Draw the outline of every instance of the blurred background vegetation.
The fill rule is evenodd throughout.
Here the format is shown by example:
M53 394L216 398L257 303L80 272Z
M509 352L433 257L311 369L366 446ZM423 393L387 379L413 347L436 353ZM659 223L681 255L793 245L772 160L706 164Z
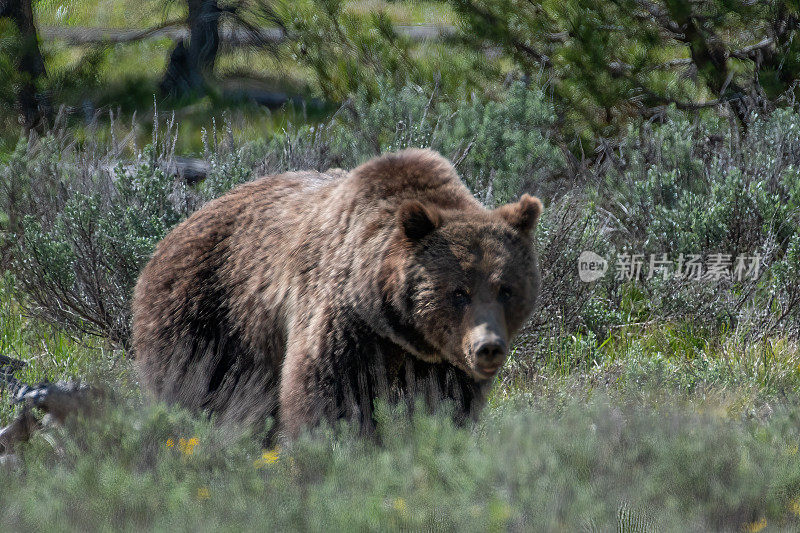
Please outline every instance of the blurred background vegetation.
M498 99L512 78L546 89L557 114L550 130L558 143L575 154L590 155L600 140L616 139L631 121L660 118L671 105L686 111L714 110L745 126L751 115L794 104L800 47L793 38L799 21L794 2L653 1L649 0L540 2L508 0L496 1L305 0L294 2L276 0L100 1L3 0L1 15L0 53L3 78L0 95L5 106L2 133L7 154L20 128L48 128L61 111L75 126L106 118L112 110L127 118L137 111L141 120L155 109L176 110L187 131L194 131L225 109L236 110L249 137L281 127L286 121L321 121L359 90L376 97L380 78L398 87L408 84L435 87L452 99ZM201 143L198 134L182 136L181 151L197 151Z
M20 453L23 468L0 469L0 527L16 530L38 526L45 502L47 528L81 529L88 516L98 528L253 529L266 522L296 529L403 528L663 531L795 528L800 514L800 459L796 419L800 408L800 118L797 101L800 58L797 2L684 0L438 1L332 0L0 1L0 353L29 363L16 376L26 383L71 378L106 384L115 391L117 406L103 416L51 431ZM543 267L542 299L499 377L484 418L473 428L454 428L445 420L420 415L411 421L386 411L380 448L336 428L285 451L261 451L252 437L241 438L173 408L143 405L128 351L130 290L157 241L205 202L254 177L297 169L352 168L374 155L413 146L432 147L451 159L474 195L489 207L530 192L546 205L536 236ZM740 279L663 278L617 279L612 266L618 254L757 255L757 274ZM592 284L579 281L576 258L585 249L609 258L613 271ZM0 422L8 422L16 409L2 399Z

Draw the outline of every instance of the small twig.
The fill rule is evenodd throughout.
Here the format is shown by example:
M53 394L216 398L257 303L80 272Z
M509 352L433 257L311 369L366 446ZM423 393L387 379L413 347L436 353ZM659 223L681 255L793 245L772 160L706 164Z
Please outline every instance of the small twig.
M632 326L640 326L644 327L656 324L662 322L658 319L654 319L648 321L619 324L609 326L609 329L620 329Z
M453 166L458 169L460 165L465 159L468 155L474 145L475 141L473 139L467 146L463 152L460 156L455 162L454 160Z

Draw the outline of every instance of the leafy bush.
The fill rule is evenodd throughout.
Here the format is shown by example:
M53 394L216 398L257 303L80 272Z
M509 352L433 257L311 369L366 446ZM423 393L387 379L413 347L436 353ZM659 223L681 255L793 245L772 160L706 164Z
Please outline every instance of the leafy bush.
M340 110L332 122L316 126L307 126L275 136L262 147L264 159L257 171L262 174L307 168L323 170L332 167L352 168L370 158L389 151L396 151L411 147L431 147L452 160L464 180L476 196L489 205L501 204L513 200L523 192L544 193L553 191L552 177L563 174L565 164L563 154L548 134L555 120L553 109L541 88L514 82L498 101L484 102L478 100L452 101L438 91L427 93L419 86L407 85L398 90L383 79L378 99L362 91ZM568 184L560 183L557 190L568 190Z
M597 203L618 221L612 240L620 253L669 254L674 261L679 254L700 254L704 259L715 253L729 254L733 262L739 255L760 256L760 275L755 279L746 278L741 281L725 279L688 283L684 280L654 281L644 286L655 315L742 326L761 336L781 327L796 335L800 316L800 300L794 288L800 280L794 276L795 269L782 265L791 258L794 241L800 233L800 190L795 176L800 144L800 115L793 111L779 110L770 115L755 119L744 137L739 137L737 130L702 121L691 122L684 116L674 112L663 126L632 128L597 194ZM767 309L774 304L780 309L780 313L757 313L758 308Z
M222 133L222 143L214 129L206 134L207 179L197 186L188 186L175 177L174 124L155 129L153 145L133 152L132 162L118 164L125 137L106 147L95 143L79 147L64 132L20 144L9 162L0 167L0 210L8 213L12 263L32 313L76 331L103 335L124 346L128 333L128 300L137 275L156 243L174 225L206 201L255 176L300 169L351 168L374 155L411 146L431 146L450 158L477 198L490 205L509 202L525 191L539 194L547 205L537 234L544 272L541 304L522 338L528 354L552 337L577 331L590 332L602 343L613 325L658 320L696 321L712 327L733 328L754 339L773 334L797 335L800 328L800 283L796 261L800 223L800 190L795 179L800 167L800 115L783 109L754 121L744 138L728 125L668 115L663 124L633 126L616 151L607 150L596 167L573 166L549 136L555 113L540 89L516 81L496 102L452 101L440 93L427 94L412 85L396 90L389 84L381 85L380 99L361 93L324 124L291 128L260 141L237 145L229 126ZM616 280L614 262L620 253L661 254L707 254L714 253L761 255L758 279L687 280L683 278ZM585 283L578 280L577 256L586 249L608 258L610 271L600 281Z
M666 396L657 403L634 402L601 394L586 403L567 400L558 408L548 399L517 395L492 411L475 431L455 428L448 420L416 413L411 421L383 408L380 426L380 447L350 434L346 429L325 433L283 449L259 450L256 441L162 406L144 408L136 402L118 406L100 417L75 420L66 430L52 430L48 438L37 438L20 453L25 469L0 469L0 528L9 529L254 529L267 524L284 530L395 529L523 530L580 529L614 530L625 520L644 522L653 530L732 530L763 522L782 528L797 527L800 462L796 413L779 407L769 421L733 420L686 406Z
M12 267L34 313L51 322L79 332L103 336L118 344L125 344L129 328L129 299L137 274L157 243L174 224L190 213L195 206L188 198L186 188L164 172L162 162L171 157L164 144L138 152L136 164L129 168L119 165L109 168L106 160L87 157L89 153L75 147L66 136L57 135L39 140L21 141L8 163L1 170L7 209L14 217L13 231Z

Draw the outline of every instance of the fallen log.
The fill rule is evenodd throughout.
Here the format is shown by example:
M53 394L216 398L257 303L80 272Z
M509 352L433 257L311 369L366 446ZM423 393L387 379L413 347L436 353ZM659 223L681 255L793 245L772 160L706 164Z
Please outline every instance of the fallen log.
M22 413L10 424L0 430L0 459L13 452L16 444L23 442L27 442L35 431L41 427L40 422L34 415L30 409L24 409Z
M0 459L12 452L17 444L28 441L35 432L43 427L63 424L68 417L74 414L87 412L96 404L95 400L104 396L104 391L80 383L61 381L54 383L45 381L36 385L22 384L13 373L24 367L27 363L0 354L0 389L9 390L12 404L22 406L21 413L8 425L0 430Z
M12 394L16 393L18 383L14 376L15 372L23 368L26 364L23 360L16 359L0 354L0 391L7 389L10 389Z
M155 28L143 29L54 26L43 26L38 32L44 40L60 40L73 45L104 45L127 43L150 39L166 38L176 41L189 38L189 30L180 23L169 23ZM277 27L249 28L222 26L219 31L221 43L233 47L275 45L290 40L282 29ZM451 25L437 24L415 24L413 25L395 25L394 30L397 34L402 35L415 42L447 40L457 35L457 28Z
M210 164L206 160L195 158L176 156L167 161L158 163L160 169L169 176L178 178L189 185L194 185L204 180L210 170ZM106 172L113 175L120 167L123 173L135 173L137 167L134 162L117 161L100 167Z

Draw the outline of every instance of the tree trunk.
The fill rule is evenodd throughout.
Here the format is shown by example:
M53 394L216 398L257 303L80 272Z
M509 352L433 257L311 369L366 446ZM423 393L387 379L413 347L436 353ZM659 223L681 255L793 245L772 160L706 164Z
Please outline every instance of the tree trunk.
M20 35L18 55L15 61L16 68L21 77L16 93L17 104L22 124L26 131L46 126L45 119L49 119L52 112L48 96L40 92L37 87L37 80L46 77L44 61L39 48L32 7L31 0L0 0L0 17L9 18L14 22Z
M169 62L160 86L162 93L178 98L186 96L204 94L207 77L212 73L220 42L219 33L219 21L221 12L216 0L187 0L189 13L188 21L190 33L188 48L183 40L179 41L171 53Z

